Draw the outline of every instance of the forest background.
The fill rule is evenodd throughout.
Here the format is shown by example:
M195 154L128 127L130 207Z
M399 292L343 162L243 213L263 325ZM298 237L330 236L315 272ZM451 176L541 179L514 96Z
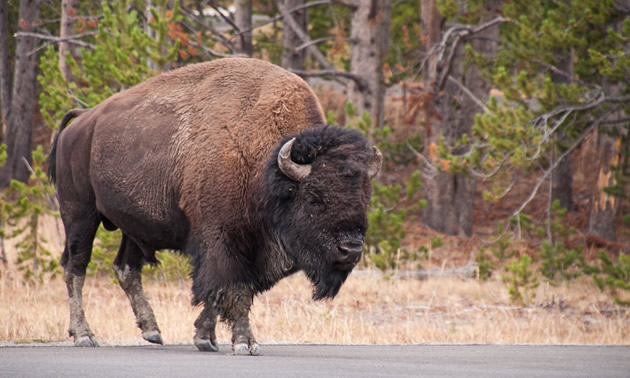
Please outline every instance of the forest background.
M362 267L383 272L380 280L450 276L496 287L505 292L505 302L518 308L551 305L559 310L571 291L592 293L597 313L621 322L619 340L628 342L630 287L630 84L630 1L617 0L502 1L496 0L316 0L235 0L136 0L85 1L73 0L9 0L0 2L0 94L3 132L0 169L2 238L1 251L3 284L21 291L59 280L61 246L50 241L50 229L61 235L54 195L45 173L45 157L53 134L65 113L72 108L87 108L158 73L188 64L231 56L248 56L270 61L305 78L317 92L330 123L361 129L385 154L384 170L375 181ZM90 269L91 274L109 281L121 234L98 231ZM183 283L190 272L184 256L160 251L161 266L145 268L145 280ZM554 294L558 287L568 290L559 302Z

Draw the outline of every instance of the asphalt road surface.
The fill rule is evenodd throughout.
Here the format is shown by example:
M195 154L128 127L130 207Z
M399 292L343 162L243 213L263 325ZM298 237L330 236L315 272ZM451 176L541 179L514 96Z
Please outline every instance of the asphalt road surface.
M229 345L222 345L219 353L200 353L191 345L157 346L108 346L97 348L76 348L71 346L43 344L36 346L0 346L0 377L211 377L404 377L408 376L449 377L630 377L630 346L554 346L532 345L398 345L394 346L374 345L288 345L284 344L262 345L262 356L232 356Z

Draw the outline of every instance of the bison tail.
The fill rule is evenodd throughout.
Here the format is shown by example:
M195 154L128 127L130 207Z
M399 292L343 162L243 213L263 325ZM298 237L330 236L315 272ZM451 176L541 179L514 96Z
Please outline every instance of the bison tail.
M90 109L73 109L65 114L62 120L58 131L54 138L51 150L49 155L47 159L48 167L48 175L50 182L54 184L56 181L56 159L57 145L59 136L63 130L72 119L84 113Z

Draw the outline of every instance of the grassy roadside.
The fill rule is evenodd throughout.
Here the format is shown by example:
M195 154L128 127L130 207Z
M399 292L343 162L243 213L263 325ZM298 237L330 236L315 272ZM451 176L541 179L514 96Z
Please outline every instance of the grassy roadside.
M482 282L452 278L430 278L426 280L382 279L377 274L352 274L335 301L315 302L310 299L310 284L302 274L283 280L270 291L256 298L251 316L252 326L259 342L339 343L518 343L587 344L630 344L630 310L621 310L589 283L574 283L571 289L541 285L537 290L537 303L528 307L512 306L502 283L498 281ZM0 341L26 342L31 341L67 341L68 314L65 285L59 278L37 288L23 285L10 274L3 274L0 280ZM107 277L88 277L84 291L85 312L89 322L98 339L107 341L143 342L126 297L120 288ZM190 307L190 283L149 282L145 286L166 343L190 343L193 333L193 322L201 309ZM220 343L228 343L231 337L225 326L219 325L217 335Z
M521 343L566 344L630 344L630 309L621 309L614 304L610 296L599 291L590 277L584 276L566 286L553 287L543 282L535 290L535 300L528 307L514 306L499 275L486 282L449 277L432 277L425 280L394 278L385 278L377 271L354 271L334 301L314 302L311 298L311 286L302 273L284 280L271 290L256 298L251 316L252 327L259 342L342 343ZM13 263L16 258L14 246L7 242L8 264L0 264L0 342L69 341L67 333L69 317L65 284L60 277L36 286L23 285L22 274ZM143 343L128 301L122 290L109 276L87 277L84 292L84 309L92 330L100 341ZM193 323L201 309L191 307L190 280L180 282L145 282L145 287L166 343L191 343L194 332ZM433 252L431 262L425 261L426 269L464 266L469 258L460 252L472 249L472 240L453 245L449 242ZM52 251L61 251L63 236L55 222L48 220L40 227ZM229 343L231 335L222 323L216 331L220 343ZM419 230L415 233L422 236L426 231Z

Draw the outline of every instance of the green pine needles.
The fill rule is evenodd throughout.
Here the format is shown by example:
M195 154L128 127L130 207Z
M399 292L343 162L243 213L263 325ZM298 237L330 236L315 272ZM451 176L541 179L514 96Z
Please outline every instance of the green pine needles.
M51 210L54 206L54 187L48 182L48 178L42 167L46 157L40 145L33 153L33 163L31 169L31 178L27 184L12 179L7 197L16 199L10 202L2 200L3 214L7 216L7 223L14 227L11 237L19 240L16 245L17 251L17 264L26 282L41 283L46 278L54 278L60 271L57 259L46 246L46 242L39 229L40 220L43 214L58 215L56 210Z
M40 73L38 79L42 87L39 101L43 117L50 128L56 129L65 112L73 108L87 108L95 106L117 92L137 84L163 70L176 61L180 43L179 39L171 42L167 36L169 25L180 19L179 10L179 0L175 1L173 10L166 12L166 0L157 1L157 8L151 8L152 20L148 23L157 36L154 38L145 32L138 14L135 10L127 11L128 0L114 0L109 6L107 1L101 3L103 18L98 24L91 49L82 48L78 58L66 55L66 62L70 69L72 79L65 79L58 66L58 53L52 45L47 48L40 60Z

